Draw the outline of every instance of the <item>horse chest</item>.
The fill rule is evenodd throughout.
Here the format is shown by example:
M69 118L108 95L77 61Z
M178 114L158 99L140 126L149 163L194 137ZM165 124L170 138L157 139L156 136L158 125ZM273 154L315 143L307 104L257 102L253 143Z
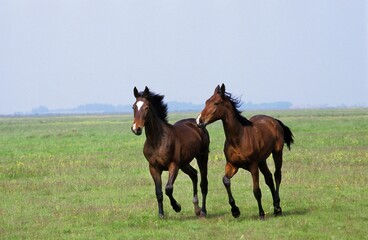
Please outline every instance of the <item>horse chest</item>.
M156 166L164 170L167 170L168 166L172 160L172 157L174 153L174 149L172 145L168 144L164 144L159 147L154 147L148 144L144 146L144 154L147 160L150 164L151 165Z
M246 150L246 149L236 146L233 146L230 145L226 146L224 151L226 158L226 160L236 166L241 166L251 161L252 157L252 155L255 153L250 149Z

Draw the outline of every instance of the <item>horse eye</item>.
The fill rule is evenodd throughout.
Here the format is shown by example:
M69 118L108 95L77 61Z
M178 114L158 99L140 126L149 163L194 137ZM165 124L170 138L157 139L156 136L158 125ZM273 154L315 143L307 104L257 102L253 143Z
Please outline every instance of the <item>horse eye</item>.
M219 102L215 102L214 104L215 106L219 105Z

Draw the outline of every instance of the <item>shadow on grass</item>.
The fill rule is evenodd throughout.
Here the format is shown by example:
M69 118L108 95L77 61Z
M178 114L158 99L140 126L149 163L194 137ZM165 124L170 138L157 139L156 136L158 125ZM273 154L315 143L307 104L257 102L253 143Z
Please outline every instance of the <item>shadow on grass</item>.
M283 211L283 213L281 217L284 216L290 216L305 215L309 213L311 211L308 209L288 209L290 210Z
M250 213L246 213L242 212L239 218L234 218L231 216L231 212L223 211L224 212L219 212L214 214L210 214L207 218L216 218L231 217L231 219L233 219L237 221L239 221L260 220L259 215L257 214ZM272 213L271 212L267 213L266 212L265 218L266 222L269 219L274 219L286 217L295 216L307 215L310 211L309 209L288 209L290 210L283 211L282 215L276 216Z
M280 218L288 217L293 216L297 216L306 215L311 211L308 209L289 209L287 210L283 210L282 215L280 215L276 216L270 212L265 215L265 220L275 218L275 219ZM255 220L259 220L259 215L253 214L252 213L251 218Z
M194 213L188 214L188 212L184 213L180 213L176 214L177 213L171 213L165 214L165 216L163 220L177 221L194 220L200 220L213 219L224 218L228 216L228 215L231 216L231 212L224 211L220 211L218 212L213 212L207 213L206 217L204 217L196 216Z
M254 214L242 213L239 218L233 218L230 210L228 211L223 210L221 211L211 212L207 213L207 217L201 217L197 216L193 213L187 213L189 212L181 213L176 213L172 212L166 213L164 218L159 220L168 221L181 221L206 220L221 219L226 220L224 219L239 221L239 222L253 220L259 220L259 214ZM264 220L281 218L293 216L299 216L308 214L311 211L307 209L289 209L285 211L284 210L281 216L275 216L271 213L267 213Z

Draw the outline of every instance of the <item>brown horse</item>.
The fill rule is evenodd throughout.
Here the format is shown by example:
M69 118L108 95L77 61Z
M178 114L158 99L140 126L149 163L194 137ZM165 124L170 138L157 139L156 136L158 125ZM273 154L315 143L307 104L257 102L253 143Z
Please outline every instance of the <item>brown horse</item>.
M155 184L155 188L158 205L158 212L160 217L164 217L163 204L163 197L161 177L162 171L168 171L169 175L165 190L166 195L169 197L171 205L176 212L181 212L181 205L173 198L173 185L180 169L191 178L193 185L193 201L196 215L206 216L206 198L208 186L207 175L207 168L210 139L206 128L198 128L195 119L187 119L181 120L172 125L167 122L167 106L163 101L164 96L153 93L146 87L143 92L139 92L135 86L134 93L136 100L133 106L134 112L134 122L132 128L134 134L139 135L142 133L142 129L145 128L146 140L144 146L143 153L149 164L149 170ZM197 185L198 181L197 170L189 164L196 157L201 176L202 208L198 207Z
M242 116L238 108L241 100L233 98L230 93L225 92L225 85L220 86L217 86L213 95L206 101L206 105L197 119L197 124L202 127L220 119L222 120L226 138L225 142L224 151L226 159L225 174L223 178L223 182L227 191L233 217L239 217L240 212L231 193L230 180L237 172L239 168L243 168L251 172L253 183L253 192L258 204L260 219L264 219L265 214L261 202L261 191L259 187L259 173L258 169L263 173L265 180L271 191L273 199L274 215L281 215L282 211L280 206L279 189L281 181L281 174L283 147L285 142L289 149L294 140L291 130L280 121L269 116L259 115L254 116L248 120ZM275 176L276 190L275 188L272 175L267 165L266 160L272 152L275 165Z

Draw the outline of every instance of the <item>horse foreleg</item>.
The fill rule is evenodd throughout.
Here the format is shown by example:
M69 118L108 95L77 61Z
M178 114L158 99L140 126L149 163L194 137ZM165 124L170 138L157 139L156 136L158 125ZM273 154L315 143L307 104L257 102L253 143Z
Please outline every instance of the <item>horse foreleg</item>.
M181 211L181 207L179 203L174 199L173 194L173 185L178 174L179 169L177 165L175 164L171 164L169 168L169 177L165 190L166 195L169 197L171 205L176 213Z
M180 169L191 178L193 185L193 198L194 210L196 215L199 216L201 210L198 204L198 198L197 191L198 193L197 187L198 181L197 170L193 168L190 164L189 164L185 166Z
M262 207L261 201L262 195L261 191L259 187L259 175L258 166L257 164L253 164L250 169L253 181L253 192L258 204L259 212L260 219L263 220L265 215L264 211Z
M236 218L240 216L240 211L238 207L236 206L235 201L232 195L231 188L231 184L230 179L235 175L238 170L238 168L234 167L232 164L228 163L227 163L225 167L225 174L223 178L223 183L226 189L228 195L229 203L231 206L231 211L234 218Z
M161 177L162 171L153 167L154 166L150 166L149 171L150 169L150 173L154 181L155 185L155 191L158 204L158 213L160 218L162 218L164 217L163 204L163 199L162 184Z

